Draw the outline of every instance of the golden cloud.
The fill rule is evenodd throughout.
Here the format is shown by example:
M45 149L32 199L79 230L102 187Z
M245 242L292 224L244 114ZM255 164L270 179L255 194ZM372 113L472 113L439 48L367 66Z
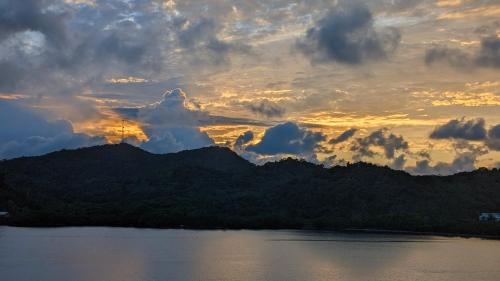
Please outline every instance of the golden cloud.
M500 5L491 5L493 6L488 6L469 9L462 11L445 13L439 16L438 19L461 19L473 17L495 17L500 16Z
M422 92L418 92L412 93L413 96L421 98L424 97L428 101L434 106L447 106L458 105L468 107L493 106L500 106L500 96L492 92L483 92L475 93L471 92L455 91L446 91L442 92L434 91L426 91Z
M111 143L119 143L122 139L122 124L124 127L123 133L125 138L134 137L141 141L148 140L137 121L129 120L125 120L117 113L111 110L102 110L103 117L98 120L94 120L83 122L73 124L76 132L80 132L92 135L102 135Z
M436 5L440 7L454 7L459 6L464 2L461 0L437 0Z

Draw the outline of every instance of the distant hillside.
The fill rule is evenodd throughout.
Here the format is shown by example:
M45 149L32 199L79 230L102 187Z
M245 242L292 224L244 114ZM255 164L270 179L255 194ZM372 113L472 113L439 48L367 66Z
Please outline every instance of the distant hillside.
M404 172L363 163L327 169L307 162L289 159L260 166L249 163L228 148L212 147L163 155L154 155L125 143L62 151L38 157L26 157L0 162L0 211L7 208L11 217L0 222L5 224L35 226L64 225L98 225L158 227L221 228L327 228L331 229L360 228L491 234L500 235L500 223L478 222L479 212L500 212L500 170L481 170L444 177L434 176L412 176Z

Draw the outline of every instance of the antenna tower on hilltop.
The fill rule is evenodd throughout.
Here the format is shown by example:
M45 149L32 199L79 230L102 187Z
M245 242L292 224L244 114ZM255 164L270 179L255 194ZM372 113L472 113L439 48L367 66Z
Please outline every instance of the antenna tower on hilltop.
M125 127L125 119L122 119L121 135L121 143L124 143L124 139Z

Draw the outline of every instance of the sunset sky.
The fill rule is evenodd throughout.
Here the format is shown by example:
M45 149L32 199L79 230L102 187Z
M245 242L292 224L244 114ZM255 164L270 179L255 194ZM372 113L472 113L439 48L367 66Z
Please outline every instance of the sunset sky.
M0 0L0 159L44 154L52 151L121 141L122 119L125 126L125 141L154 153L165 153L214 145L228 146L245 158L257 164L293 156L329 166L361 161L385 165L415 174L450 174L482 167L500 167L500 0L378 0L364 1L306 0L302 1L198 0Z

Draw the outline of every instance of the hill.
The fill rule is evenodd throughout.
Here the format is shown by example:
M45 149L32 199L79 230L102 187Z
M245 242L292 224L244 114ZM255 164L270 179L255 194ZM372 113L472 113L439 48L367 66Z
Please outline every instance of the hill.
M480 212L500 212L500 171L483 169L451 176L412 176L407 173L364 163L359 163L329 169L303 161L288 159L259 166L251 164L227 148L213 147L162 155L152 154L126 144L120 144L61 151L37 157L26 157L0 162L0 210L7 209L11 215L0 224L35 226L96 225L152 227L227 228L326 228L330 229L363 228L484 234L500 235L500 223L478 222Z

